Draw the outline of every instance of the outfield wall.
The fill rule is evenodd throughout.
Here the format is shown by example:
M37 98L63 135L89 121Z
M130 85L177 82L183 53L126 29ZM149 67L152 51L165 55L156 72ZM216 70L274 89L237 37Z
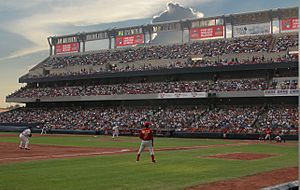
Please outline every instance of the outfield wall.
M165 137L186 138L205 138L222 139L223 137L223 133L212 133L190 132L179 132L163 130L158 134L157 135L155 130L154 132L155 136ZM48 134L68 134L89 135L104 135L104 131L100 130L101 131L89 130L67 130L57 129L53 129L49 131L48 130ZM13 126L6 124L0 124L0 132L20 132L26 128L29 126L27 125L13 125ZM259 138L260 134L232 134L228 133L226 139L245 139L256 140ZM294 135L285 135L286 140L298 140L298 135L296 134L292 134ZM132 136L133 134L129 132L125 133L121 132L120 136ZM32 129L33 133L40 133L41 129L34 128L34 125ZM112 134L112 132L108 130L108 134ZM271 135L272 140L275 136L276 135Z
M187 138L216 138L218 139L223 138L223 133L204 133L196 132L192 133L188 132L174 132L172 136L172 137ZM259 139L260 134L232 134L228 133L226 138L229 139L250 139L255 140ZM298 140L298 135L296 134L292 134L294 135L285 135L286 140ZM276 135L271 135L272 140L275 136Z

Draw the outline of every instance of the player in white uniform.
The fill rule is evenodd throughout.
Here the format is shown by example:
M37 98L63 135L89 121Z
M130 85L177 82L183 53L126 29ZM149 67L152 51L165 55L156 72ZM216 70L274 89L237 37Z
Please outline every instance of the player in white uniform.
M113 134L112 138L114 139L116 135L117 138L119 135L119 127L117 125L113 127L112 130L113 130Z
M19 136L20 140L20 143L19 148L21 149L30 150L29 146L28 148L29 144L29 137L31 137L31 127L30 127L26 129L21 132Z
M41 135L44 134L46 134L47 128L48 127L44 126L42 128Z

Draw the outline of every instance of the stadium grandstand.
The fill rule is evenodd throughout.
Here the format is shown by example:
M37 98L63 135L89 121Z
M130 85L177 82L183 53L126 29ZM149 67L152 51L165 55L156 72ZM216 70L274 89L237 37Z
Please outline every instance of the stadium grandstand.
M12 129L16 126L33 125L36 131L47 125L54 133L66 132L91 133L112 128L117 122L122 134L134 134L143 121L149 120L155 124L154 130L160 135L202 137L220 137L224 130L228 131L228 138L244 138L255 139L269 127L274 135L282 131L287 135L287 139L298 139L298 98L299 94L298 77L298 8L286 8L262 11L158 23L99 31L48 37L50 55L34 67L25 75L19 78L19 82L27 84L6 97L6 102L25 103L24 107L1 113L0 117L1 129ZM181 43L153 44L154 37L171 31L181 32L182 36ZM86 51L86 46L90 41L105 40L109 41L107 50ZM188 33L188 42L183 36Z

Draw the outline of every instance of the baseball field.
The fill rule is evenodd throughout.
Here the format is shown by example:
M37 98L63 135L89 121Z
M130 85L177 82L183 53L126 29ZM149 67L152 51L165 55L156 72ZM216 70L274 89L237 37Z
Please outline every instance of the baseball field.
M30 141L31 150L22 150L18 148L19 139L17 133L0 133L0 190L7 190L49 190L55 189L59 190L102 189L115 189L119 190L126 189L159 189L163 190L184 189L256 189L299 179L298 178L298 145L296 141L283 143L251 141L214 139L155 138L154 146L157 163L151 163L149 154L147 150L142 153L140 162L135 163L135 156L140 143L138 137L120 137L114 140L109 136L85 136L63 135L47 135L43 136L34 134Z

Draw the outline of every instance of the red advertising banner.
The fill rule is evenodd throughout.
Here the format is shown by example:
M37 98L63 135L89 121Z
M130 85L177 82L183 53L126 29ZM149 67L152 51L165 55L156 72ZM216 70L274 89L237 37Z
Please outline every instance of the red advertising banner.
M298 18L290 18L288 19L284 19L280 21L281 29L282 31L289 30L295 30L299 28Z
M117 36L116 39L115 44L116 42L116 46L128 46L132 45L143 44L144 42L144 35L142 34L136 34L138 35L122 36Z
M211 27L201 28L192 28L190 31L190 38L193 39L209 38L216 37L220 37L224 35L224 26L209 26Z
M55 47L55 49L56 53L60 53L73 52L78 52L79 48L79 43L77 42L73 42L73 43L57 44Z

